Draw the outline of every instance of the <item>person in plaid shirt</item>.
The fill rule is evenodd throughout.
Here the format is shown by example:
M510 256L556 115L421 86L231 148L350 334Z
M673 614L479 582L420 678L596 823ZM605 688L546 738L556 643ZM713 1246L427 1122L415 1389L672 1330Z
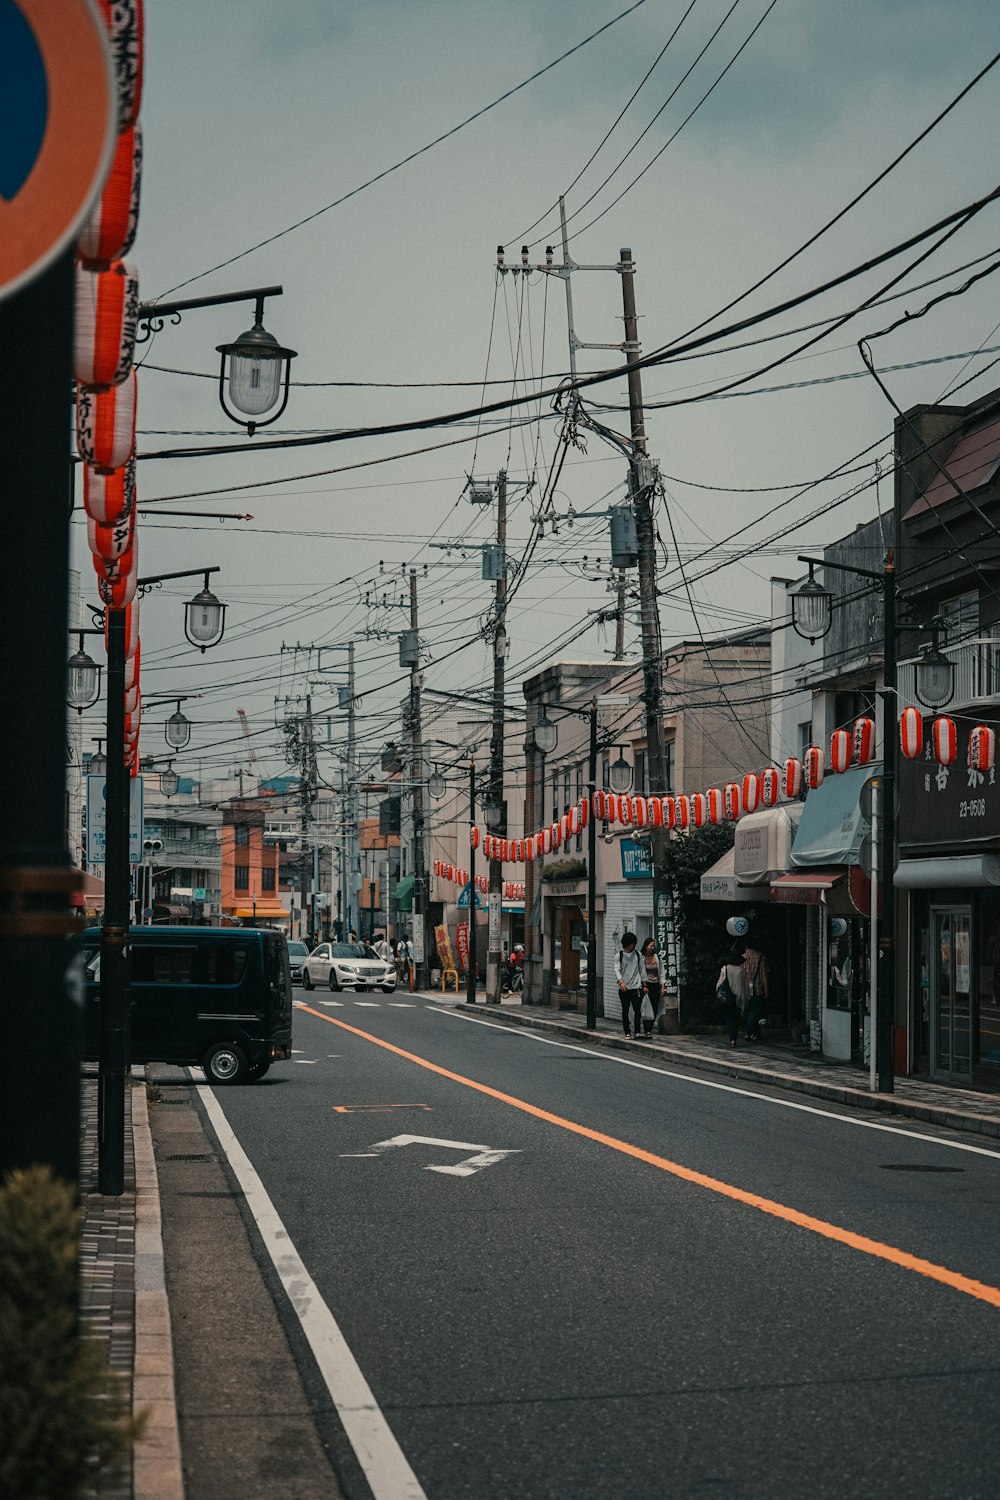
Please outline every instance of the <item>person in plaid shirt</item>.
M768 997L768 977L766 960L762 952L749 943L744 950L742 965L746 981L747 1007L745 1022L745 1036L748 1041L759 1040L758 1026L761 1012Z

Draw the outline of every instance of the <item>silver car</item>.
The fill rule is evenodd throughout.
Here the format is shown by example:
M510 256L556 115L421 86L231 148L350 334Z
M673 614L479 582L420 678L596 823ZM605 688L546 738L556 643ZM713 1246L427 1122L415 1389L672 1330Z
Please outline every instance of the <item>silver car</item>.
M378 989L385 993L394 992L396 987L396 973L393 965L380 959L364 943L332 942L321 944L311 952L302 967L302 986L306 991L325 984L334 993L342 990L363 991Z

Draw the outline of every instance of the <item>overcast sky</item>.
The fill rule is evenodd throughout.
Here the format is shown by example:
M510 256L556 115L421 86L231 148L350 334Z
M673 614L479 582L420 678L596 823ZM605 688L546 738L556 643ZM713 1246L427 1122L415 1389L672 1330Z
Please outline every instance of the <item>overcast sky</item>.
M427 389L294 388L284 418L256 439L417 419L476 405L481 392L432 383L501 381L562 374L569 365L562 283L495 277L496 244L514 261L528 225L535 259L558 234L553 205L597 147L688 7L686 0L650 0L523 91L381 182L228 267L203 274L342 196L502 95L627 7L609 0L403 3L398 0L242 0L240 6L148 0L143 122L145 151L140 230L134 251L143 297L207 294L281 282L285 294L267 304L266 326L299 353L292 370L298 382L431 382ZM404 684L395 659L406 569L417 566L427 686L464 691L488 680L478 622L490 602L477 551L496 521L462 497L466 474L511 473L510 550L519 557L530 533L530 512L555 451L556 424L543 402L541 422L515 429L471 425L275 452L140 462L140 500L220 489L166 509L252 512L252 522L141 517L141 573L220 564L215 589L230 604L226 641L203 658L182 641L181 605L198 584L169 587L142 602L142 693L203 693L187 706L198 732L177 770L220 775L244 761L236 708L261 732L310 688L306 655L280 648L357 640L360 727L372 752L397 729ZM572 256L580 263L615 263L621 245L634 249L643 348L660 348L716 312L784 258L862 188L1000 51L997 7L988 0L778 0L724 78L664 153L610 211L586 227L662 148L768 10L768 0L695 0L677 36L568 200ZM865 474L834 480L765 517L790 491L765 489L818 478L891 431L892 412L869 377L648 411L649 448L664 470L677 549L661 511L665 639L697 637L677 559L688 565L700 628L714 633L764 616L768 576L795 572L794 552L830 541L876 513L876 488L834 506ZM730 316L766 309L862 261L994 188L1000 66L845 220ZM609 597L607 520L601 513L541 542L508 619L511 685L554 655L603 659L614 633L598 626L560 648ZM212 380L158 370L216 373L215 347L252 323L251 305L188 314L141 352L138 452L247 441L221 414ZM873 345L880 368L1000 344L1000 282L992 278ZM749 389L859 372L856 340L921 307L939 286L866 313ZM790 339L646 371L647 402L701 394L794 348ZM599 512L624 493L625 465L593 432L563 468L555 509ZM621 340L621 279L583 270L572 278L578 338ZM987 254L998 242L998 209L989 208L907 278L909 286ZM887 374L901 405L934 400L996 355ZM759 332L797 325L856 306L908 263L904 258ZM696 581L724 552L692 558L751 522L744 544L791 526L825 505L829 508L770 549ZM635 150L585 208L581 206L628 152L723 20L719 34ZM259 733L256 752L267 771L282 770L279 735ZM160 752L159 713L143 717L142 753ZM94 593L83 525L73 527L87 597ZM313 704L323 716L336 694L313 674ZM956 397L964 402L1000 383L991 370ZM589 399L622 404L621 382L593 390ZM582 351L581 369L599 369L615 356ZM468 556L428 545L464 540ZM623 413L601 414L611 427L627 428ZM438 451L374 462L447 442Z

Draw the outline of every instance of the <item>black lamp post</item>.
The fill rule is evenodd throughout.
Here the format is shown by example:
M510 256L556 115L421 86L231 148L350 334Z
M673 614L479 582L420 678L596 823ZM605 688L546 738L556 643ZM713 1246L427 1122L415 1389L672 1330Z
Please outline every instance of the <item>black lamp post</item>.
M125 750L126 617L124 609L107 610L107 725L108 759L106 782L105 908L101 936L100 1020L98 1083L98 1189L102 1194L118 1196L124 1191L124 1093L130 1046L130 988L129 935L131 916L130 827L131 778ZM138 579L138 588L142 593L166 580L203 575L207 592L208 577L219 568L185 570ZM221 639L222 625L217 620L215 641ZM198 642L202 650L213 641Z
M869 579L883 596L883 770L880 789L881 821L879 857L879 875L882 887L882 915L879 922L879 956L878 993L882 998L878 1008L875 1043L878 1090L891 1093L894 1088L894 1046L896 983L895 910L896 820L895 810L898 755L896 720L898 716L896 639L898 630L915 627L897 624L896 608L899 595L892 548L888 549L881 572L800 555L799 561L809 564L809 579L792 594L792 623L796 633L812 642L825 636L832 626L833 595L815 580L814 568L823 567ZM949 702L953 694L954 666L938 649L936 628L932 647L926 648L916 668L916 693L925 705L939 708Z
M563 713L587 719L589 724L588 794L590 799L587 824L588 830L588 863L587 880L588 888L586 1029L595 1031L597 1016L596 883L596 820L593 807L593 798L597 788L597 764L598 744L597 721L597 701L594 697L586 710L560 705ZM549 718L545 707L533 730L536 747L546 755L555 750L558 740L557 723ZM622 761L628 772L628 785L631 780L631 771L626 762Z

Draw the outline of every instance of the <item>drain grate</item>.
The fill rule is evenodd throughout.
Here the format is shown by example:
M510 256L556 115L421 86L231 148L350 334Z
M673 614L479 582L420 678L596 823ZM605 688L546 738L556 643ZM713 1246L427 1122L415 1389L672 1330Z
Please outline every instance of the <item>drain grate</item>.
M963 1173L966 1169L956 1166L950 1166L927 1164L880 1164L880 1170L907 1172L940 1173Z
M211 1153L193 1153L191 1154L173 1154L167 1155L164 1159L168 1161L181 1162L206 1162L215 1160Z

